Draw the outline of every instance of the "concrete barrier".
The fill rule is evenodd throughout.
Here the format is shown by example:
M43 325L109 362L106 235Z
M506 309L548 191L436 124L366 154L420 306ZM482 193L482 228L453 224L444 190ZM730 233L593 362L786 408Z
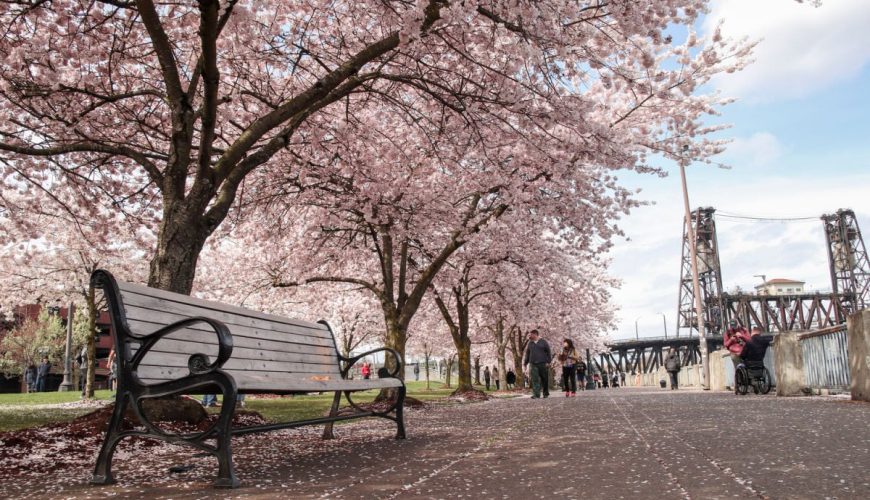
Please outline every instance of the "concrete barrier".
M852 400L861 401L870 401L870 310L864 310L850 316L847 321L848 333L848 348L849 368L851 373L850 390Z
M773 343L774 353L774 370L777 383L776 388L776 396L798 396L805 395L806 382L805 381L802 350L797 332L784 332L776 336Z

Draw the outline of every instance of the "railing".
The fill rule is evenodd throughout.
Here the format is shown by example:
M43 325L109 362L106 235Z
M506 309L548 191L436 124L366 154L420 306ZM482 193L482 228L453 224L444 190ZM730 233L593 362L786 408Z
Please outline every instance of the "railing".
M813 389L821 389L849 391L850 382L850 373L847 349L847 326L843 324L798 336L803 356L804 371L807 385Z

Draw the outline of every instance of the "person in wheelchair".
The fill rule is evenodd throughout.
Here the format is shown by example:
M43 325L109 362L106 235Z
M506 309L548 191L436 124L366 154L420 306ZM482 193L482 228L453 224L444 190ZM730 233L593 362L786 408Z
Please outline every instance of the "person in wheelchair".
M737 369L744 369L748 380L745 380L744 387L748 389L747 385L752 385L755 393L761 392L766 394L770 388L770 376L764 365L764 357L772 339L763 337L759 327L753 327L749 339L745 344L741 353L742 364ZM745 394L746 391L741 391L738 386L737 390Z

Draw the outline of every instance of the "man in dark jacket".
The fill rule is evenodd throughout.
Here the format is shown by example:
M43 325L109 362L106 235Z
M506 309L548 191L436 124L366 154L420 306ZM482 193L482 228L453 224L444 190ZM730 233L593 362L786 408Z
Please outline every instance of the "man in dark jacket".
M48 357L43 357L42 362L39 366L37 372L37 392L45 392L47 385L47 378L50 372L51 366Z
M747 362L754 362L759 363L763 362L767 349L771 342L772 338L766 338L761 336L761 329L755 326L752 330L750 339L744 346L741 355L742 359Z
M552 359L552 355L550 347L546 341L540 337L538 330L534 329L529 333L529 341L524 356L523 364L529 369L530 365L530 375L533 392L532 398L539 398L543 392L543 398L549 397L549 365Z
M674 390L678 389L678 374L681 368L681 365L678 354L675 349L671 347L664 362L666 371L668 372L671 384L671 389Z

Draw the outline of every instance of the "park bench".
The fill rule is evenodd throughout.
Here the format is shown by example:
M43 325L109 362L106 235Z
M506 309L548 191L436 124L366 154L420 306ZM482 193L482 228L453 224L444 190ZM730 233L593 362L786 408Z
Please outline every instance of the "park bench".
M317 323L295 320L152 288L118 281L107 271L96 270L91 277L93 286L102 290L108 306L118 363L115 407L96 464L91 484L110 484L114 482L111 465L115 447L123 437L139 436L188 445L214 455L219 465L216 487L232 488L240 485L234 473L231 449L231 436L367 417L382 417L397 423L397 438L405 438L403 411L405 385L398 377L402 361L398 352L388 348L376 349L347 359L339 354L329 325L322 321ZM235 428L231 426L237 394L271 393L292 394L310 392L334 392L337 400L343 392L353 411L340 414L334 411L322 418ZM162 398L173 395L222 393L223 402L217 422L201 433L179 434L164 432L143 415L142 402L150 398ZM390 352L396 359L394 371L382 368L375 379L347 379L350 367L365 356L380 351ZM399 397L385 410L366 410L353 403L351 392L395 387ZM133 429L122 429L126 409L130 407L142 425Z

